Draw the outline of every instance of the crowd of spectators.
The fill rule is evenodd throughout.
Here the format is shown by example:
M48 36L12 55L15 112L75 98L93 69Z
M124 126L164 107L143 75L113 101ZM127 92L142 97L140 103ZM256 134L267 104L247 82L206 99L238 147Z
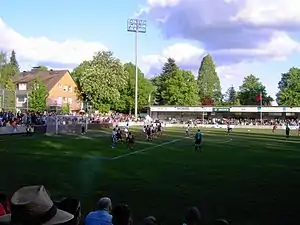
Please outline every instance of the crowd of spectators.
M228 123L232 125L245 125L243 126L252 125L276 125L282 126L288 124L291 126L297 126L300 122L298 119L292 119L294 118L288 119L281 119L279 118L275 119L269 118L271 119L262 119L264 120L259 119L241 118L229 118L231 119L224 118L218 119L220 118L211 118L213 119L205 120L205 124L228 124Z
M15 113L8 111L9 112L3 111L1 111L0 114L0 127L11 126L15 126L23 124L30 124L41 125L45 123L45 119L47 115L43 113L30 112L22 113L21 112Z
M282 126L288 124L291 126L296 126L300 125L300 119L292 118L285 119L279 118L263 118L263 120L250 118L235 118L231 117L225 118L219 116L211 117L199 118L193 118L189 117L183 118L181 117L160 119L161 122L174 124L181 123L204 124L212 125L213 124L222 125L226 124L235 125L245 125L243 126L252 125L275 125ZM23 124L41 125L45 124L47 116L52 116L57 114L52 112L50 113L45 112L43 113L30 112L22 113L19 112L17 113L1 111L0 114L0 127L7 126L15 126ZM87 115L89 123L104 124L115 124L120 122L124 122L135 121L134 115L130 115L121 113L113 113L109 114L93 114ZM145 121L145 117L139 117L137 122L141 122ZM76 114L71 114L74 116L79 116Z
M114 123L123 122L134 121L135 119L134 115L130 115L121 113L114 113L110 114L93 114L89 115L90 119L93 123ZM143 117L139 117L138 120L139 121L143 121L144 119Z
M96 209L85 216L82 215L81 210L82 212L80 201L72 198L65 198L59 201L53 201L50 197L49 193L44 186L27 186L21 188L15 192L11 198L7 198L6 195L0 195L0 225L51 225L58 224L77 225L81 224L90 225L131 225L135 224L150 225L155 225L162 224L153 216L147 216L143 221L133 221L132 216L132 212L130 208L127 204L117 204L114 208L110 198L104 197L98 201ZM198 208L192 206L187 212L182 222L187 225L198 225L202 224L201 214ZM228 225L229 223L225 220L216 220L214 224L223 225Z

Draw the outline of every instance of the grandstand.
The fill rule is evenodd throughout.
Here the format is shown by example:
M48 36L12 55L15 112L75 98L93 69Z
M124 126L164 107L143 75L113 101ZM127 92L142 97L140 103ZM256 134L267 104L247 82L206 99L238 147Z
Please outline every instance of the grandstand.
M207 119L213 117L238 118L247 118L256 119L260 118L261 112L263 118L288 118L286 117L299 118L300 116L300 107L283 107L277 106L267 107L245 106L221 107L215 107L209 106L205 107L199 106L192 107L178 106L153 106L149 108L149 113L152 118L162 119L164 120L168 118L179 118L184 120L189 119Z

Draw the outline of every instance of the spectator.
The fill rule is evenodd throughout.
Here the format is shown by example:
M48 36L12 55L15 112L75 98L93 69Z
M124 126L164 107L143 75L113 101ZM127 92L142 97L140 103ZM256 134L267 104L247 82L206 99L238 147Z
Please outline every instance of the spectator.
M112 221L113 225L132 225L132 222L131 211L127 204L120 204L113 209L112 214L113 218Z
M104 197L99 200L97 206L97 211L90 212L86 217L85 220L85 224L88 225L112 225L112 216L110 213L112 208L112 204L110 198Z
M185 217L185 221L186 225L200 225L201 223L201 214L197 207L193 207L189 209Z
M149 216L144 219L142 224L145 225L159 225L159 224L156 219L156 218L152 216Z
M11 224L28 225L48 225L61 224L66 223L72 220L74 216L64 211L57 209L50 198L44 186L28 186L22 188L15 192L11 199L11 204L12 210L11 214L12 215L8 214L0 218L0 223L6 222L10 222Z
M73 218L71 223L75 225L76 225L80 224L81 216L81 205L79 200L72 198L63 198L61 201L57 202L55 202L55 204L58 208L67 212L75 216Z
M5 214L9 214L11 213L10 200L5 194L0 194L0 216L7 215Z
M229 225L229 222L226 220L222 219L218 219L214 221L214 225Z

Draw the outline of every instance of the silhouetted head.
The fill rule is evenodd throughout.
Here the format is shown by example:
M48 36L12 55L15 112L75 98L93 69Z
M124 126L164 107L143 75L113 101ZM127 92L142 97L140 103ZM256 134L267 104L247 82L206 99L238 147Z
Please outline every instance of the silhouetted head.
M201 214L197 207L193 207L189 209L185 217L185 221L187 225L200 225L201 223Z
M128 205L124 204L118 204L112 211L112 216L113 216L112 220L112 224L117 225L130 225L132 224L131 211Z

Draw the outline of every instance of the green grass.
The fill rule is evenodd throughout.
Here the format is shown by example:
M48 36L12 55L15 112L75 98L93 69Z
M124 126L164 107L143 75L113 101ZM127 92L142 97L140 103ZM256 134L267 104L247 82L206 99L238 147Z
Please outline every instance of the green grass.
M0 155L1 175L0 190L11 194L22 185L44 184L54 198L58 198L66 195L80 198L85 213L93 209L100 196L110 196L114 203L125 202L129 204L133 211L134 220L139 221L147 215L154 215L165 224L180 224L188 207L197 206L201 209L205 222L209 225L214 218L226 218L232 220L236 224L262 224L266 225L293 224L298 224L299 219L300 185L300 138L294 136L287 140L283 135L283 131L278 131L278 135L272 135L270 131L260 131L234 130L231 136L226 136L224 129L212 130L203 130L204 134L203 153L195 153L193 149L193 140L184 138L184 129L176 128L167 131L162 138L156 140L152 143L145 142L139 135L136 150L145 150L135 154L113 158L128 153L124 145L120 144L117 149L111 149L109 136L98 131L93 131L86 137L58 137L36 136L30 137L4 136L0 137ZM180 140L170 143L166 143L176 139Z

